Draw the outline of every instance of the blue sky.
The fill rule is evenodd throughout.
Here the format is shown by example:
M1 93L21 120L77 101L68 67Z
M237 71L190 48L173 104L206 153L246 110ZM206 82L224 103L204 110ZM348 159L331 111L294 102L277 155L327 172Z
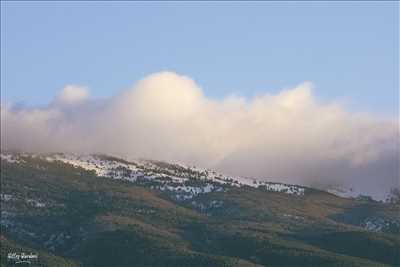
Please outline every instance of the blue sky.
M324 101L335 99L345 102L350 110L396 116L398 111L398 76L399 70L398 33L398 2L223 2L112 2L7 2L1 1L1 102L20 102L30 105L45 105L67 84L77 84L87 86L95 97L107 97L132 86L136 81L151 73L167 70L190 76L203 88L206 95L213 98L221 98L232 93L249 97L266 92L276 93L283 88L292 87L304 81L311 81L316 85L315 93Z

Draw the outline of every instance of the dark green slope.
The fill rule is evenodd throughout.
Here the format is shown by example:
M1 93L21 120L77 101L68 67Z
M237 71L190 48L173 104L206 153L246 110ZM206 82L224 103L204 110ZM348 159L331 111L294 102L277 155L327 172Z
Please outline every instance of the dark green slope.
M152 189L150 185L139 184L97 177L94 173L59 162L50 162L32 157L22 164L14 164L1 160L1 193L12 195L12 200L2 201L2 214L1 223L2 239L1 262L5 266L7 253L15 249L40 252L41 265L48 266L122 266L303 266L400 266L399 254L400 244L397 228L390 229L385 233L368 232L358 225L360 220L381 213L387 216L395 216L399 206L337 197L321 191L311 189L303 196L276 193L250 187L230 188L221 192L214 192L200 195L189 201L178 201L166 192ZM362 218L357 217L359 207L367 207Z

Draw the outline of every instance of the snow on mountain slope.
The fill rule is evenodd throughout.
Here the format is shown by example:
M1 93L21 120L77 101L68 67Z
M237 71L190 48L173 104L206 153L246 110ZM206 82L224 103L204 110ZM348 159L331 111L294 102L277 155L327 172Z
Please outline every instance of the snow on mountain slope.
M238 187L250 187L271 192L277 192L283 194L289 194L295 197L301 197L311 193L312 189L296 185L268 182L247 178L228 176L209 170L186 166L182 164L173 164L159 161L147 160L135 160L129 161L104 155L49 154L1 153L2 168L5 163L27 165L28 168L37 168L45 170L51 166L55 167L82 174L82 170L90 171L98 177L123 181L161 192L167 197L191 206L204 213L211 213L225 208L225 201L218 196L209 193L226 192ZM360 226L369 231L383 232L389 229L398 227L399 222L388 217L372 213L358 219L356 225ZM2 192L0 200L4 203L25 203L35 209L42 209L53 205L44 199L13 195ZM336 187L328 192L345 197L358 197L355 190L344 190ZM296 215L286 214L282 216L297 219ZM199 196L210 194L205 197ZM51 165L44 163L48 161ZM57 162L59 165L52 165Z
M279 192L301 196L305 194L305 188L300 186L268 182L248 178L227 176L208 169L202 169L195 167L189 167L182 164L172 164L158 161L146 160L138 160L128 161L113 157L102 155L82 155L58 153L56 154L29 154L1 153L1 159L11 163L20 163L24 161L24 157L37 157L50 162L58 161L90 171L94 171L97 176L104 177L132 182L153 182L152 188L163 191L174 192L177 200L188 200L198 195L213 192L224 191L226 186L233 186L237 187L248 186L256 188L261 188L267 191Z
M159 190L175 192L177 195L177 199L183 200L192 198L200 194L206 193L210 190L202 190L201 188L213 185L211 192L218 190L225 186L233 186L237 187L248 186L256 188L261 188L267 191L285 193L300 196L304 195L306 191L306 187L297 185L292 185L280 183L263 181L258 179L225 175L212 170L192 166L188 166L180 163L168 163L160 161L148 160L128 160L102 155L83 155L59 153L49 154L16 153L10 152L0 152L1 160L11 163L20 164L24 163L26 158L40 158L50 162L55 161L60 161L64 163L90 171L94 171L95 174L100 177L105 177L133 182L153 182L158 184L152 187ZM345 188L336 186L325 188L319 188L319 189L344 198L357 198L361 196L368 197L370 196L354 187ZM388 202L392 201L391 191L378 196L371 196L374 200ZM202 185L194 186L190 183L197 179L203 181Z
M12 154L5 154L1 153L0 156L1 160L4 160L10 163L20 163L20 161L19 161L17 156Z

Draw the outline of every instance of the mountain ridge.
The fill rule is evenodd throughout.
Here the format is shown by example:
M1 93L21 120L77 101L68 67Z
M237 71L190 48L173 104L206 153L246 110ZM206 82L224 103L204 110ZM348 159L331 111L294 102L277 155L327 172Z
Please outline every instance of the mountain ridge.
M399 205L394 203L383 203L364 198L342 198L321 190L300 186L270 183L255 184L252 180L236 181L230 177L165 162L153 161L132 162L104 155L85 156L61 154L41 155L23 153L3 154L1 158L1 198L2 210L1 223L2 237L10 247L41 251L43 266L53 266L45 260L59 261L59 266L142 266L353 266L397 266L400 261L399 251L400 247L400 221L398 217ZM2 250L2 266L14 266L6 260L7 250Z
M129 160L103 154L87 154L65 153L22 153L22 155L33 157L38 157L43 158L49 161L58 160L72 165L76 167L81 167L87 170L94 170L100 176L109 177L115 179L123 179L135 182L135 177L123 176L113 173L111 169L120 167L124 168L128 171L139 171L136 167L132 169L131 166L138 166L142 169L147 167L154 171L159 171L163 165L169 171L168 167L179 168L187 172L183 174L191 174L196 173L199 178L216 182L228 184L235 186L246 186L256 187L265 186L267 190L274 191L287 191L288 193L303 194L305 189L313 187L302 185L297 185L254 178L247 178L243 177L226 175L209 169L186 165L182 163L170 163L158 160L145 159ZM340 197L351 198L356 198L362 196L362 194L355 194L352 188L347 189L335 186L330 189L314 188L313 189L327 192ZM16 156L20 153L6 152L1 152L1 158L10 162L16 161ZM113 166L103 167L107 161L120 163ZM163 170L165 175L174 175ZM146 176L143 172L135 176ZM153 173L147 176L150 180ZM162 175L158 177L164 177ZM182 173L177 175L182 175Z

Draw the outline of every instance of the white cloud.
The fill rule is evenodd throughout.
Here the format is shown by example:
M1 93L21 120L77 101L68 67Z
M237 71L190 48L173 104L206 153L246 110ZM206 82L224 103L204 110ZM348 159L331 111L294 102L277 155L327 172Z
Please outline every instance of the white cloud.
M58 95L55 102L59 104L61 104L72 105L81 103L89 98L89 93L87 89L87 88L75 85L66 85L61 91Z
M179 161L218 169L228 173L310 185L323 185L344 183L352 186L356 185L377 194L381 193L398 184L399 142L399 125L398 121L381 119L368 115L353 114L336 103L319 103L313 95L312 83L307 82L274 95L266 94L250 99L234 96L229 96L220 101L207 98L192 79L169 72L161 72L149 76L136 84L133 88L102 102L90 99L87 89L76 86L67 86L48 107L39 109L14 109L8 105L1 108L1 148L37 151L101 152L131 157L142 157L165 160Z

